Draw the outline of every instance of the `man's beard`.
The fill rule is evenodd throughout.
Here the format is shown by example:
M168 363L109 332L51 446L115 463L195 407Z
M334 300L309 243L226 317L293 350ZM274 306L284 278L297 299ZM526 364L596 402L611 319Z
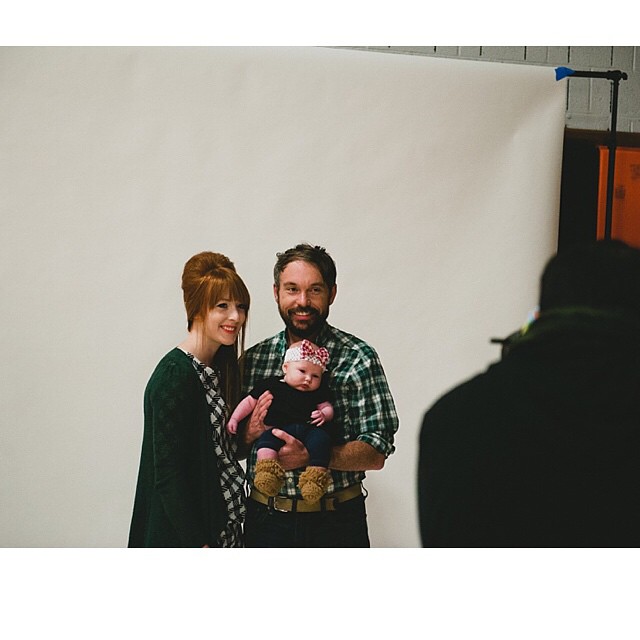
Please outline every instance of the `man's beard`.
M279 312L281 317L284 322L287 329L291 335L301 339L309 338L316 335L321 329L325 323L329 313L323 314L312 308L297 308L285 311L278 305ZM300 311L311 314L311 321L296 325L293 314Z

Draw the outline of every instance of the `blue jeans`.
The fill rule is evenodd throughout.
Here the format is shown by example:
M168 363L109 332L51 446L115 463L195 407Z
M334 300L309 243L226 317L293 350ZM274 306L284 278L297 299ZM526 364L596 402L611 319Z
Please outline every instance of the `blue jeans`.
M336 511L301 513L276 511L251 499L247 499L247 510L245 524L245 546L256 548L366 548L370 547L366 517L365 496L359 496L337 505Z
M292 424L280 427L280 429L300 440L305 445L310 457L309 466L328 467L331 453L331 436L327 426L315 426L307 424ZM272 434L272 429L268 429L258 438L257 443L258 449L263 448L273 449L278 452L285 442Z

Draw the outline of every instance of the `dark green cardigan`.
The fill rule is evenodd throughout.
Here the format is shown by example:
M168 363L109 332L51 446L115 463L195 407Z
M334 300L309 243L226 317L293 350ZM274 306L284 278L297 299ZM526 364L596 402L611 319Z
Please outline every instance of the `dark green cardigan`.
M188 356L176 347L160 361L147 384L144 396L144 431L140 465L128 545L130 547L187 547L216 546L216 540L226 521L226 508L222 495L216 457L211 432L210 414L203 385Z

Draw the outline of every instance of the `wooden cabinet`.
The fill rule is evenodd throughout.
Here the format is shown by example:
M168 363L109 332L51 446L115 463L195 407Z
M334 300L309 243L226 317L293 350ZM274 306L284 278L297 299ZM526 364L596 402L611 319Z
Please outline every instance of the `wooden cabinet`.
M604 229L606 206L606 185L608 169L608 131L596 131L565 129L561 183L558 246L559 250L573 244L604 237ZM612 237L620 239L633 246L640 246L640 133L618 133L616 159L612 224Z
M611 224L611 237L625 242L640 249L640 148L624 147L617 147L615 157L614 185ZM605 231L606 201L609 149L605 146L599 146L599 170L597 220L597 239L603 239Z

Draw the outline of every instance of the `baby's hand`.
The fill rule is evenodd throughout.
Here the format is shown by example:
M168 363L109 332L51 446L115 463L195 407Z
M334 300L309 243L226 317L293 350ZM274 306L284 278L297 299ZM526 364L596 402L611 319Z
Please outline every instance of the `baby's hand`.
M236 419L230 418L227 424L227 429L230 434L236 434L238 426L238 423Z
M315 425L316 426L320 426L326 422L325 417L321 411L319 410L314 410L311 414L311 423Z

